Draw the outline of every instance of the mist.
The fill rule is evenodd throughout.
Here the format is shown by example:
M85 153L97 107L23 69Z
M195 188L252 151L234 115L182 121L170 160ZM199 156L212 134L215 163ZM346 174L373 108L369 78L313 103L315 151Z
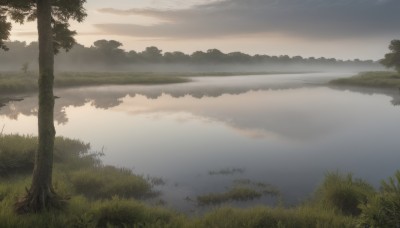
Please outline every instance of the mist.
M245 53L239 52L224 53L217 49L209 49L205 51L198 51L188 54L179 51L169 52L164 52L156 47L152 46L147 48L143 51L125 50L121 49L122 43L114 40L99 40L89 47L77 44L67 52L63 51L56 55L55 62L55 69L59 72L131 72L180 73L218 73L222 72L233 73L279 73L302 72L354 72L378 70L385 69L378 63L371 60L345 60L323 57L313 57L291 56L286 55L274 56L263 54L250 55ZM36 42L28 44L24 42L15 41L6 43L10 49L9 52L0 52L0 66L3 71L20 71L24 64L28 64L28 70L37 71L37 57L38 51Z

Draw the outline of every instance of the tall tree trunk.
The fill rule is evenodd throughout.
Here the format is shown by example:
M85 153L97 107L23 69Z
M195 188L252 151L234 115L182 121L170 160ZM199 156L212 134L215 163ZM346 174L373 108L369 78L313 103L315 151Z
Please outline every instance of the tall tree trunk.
M53 152L55 135L54 120L54 97L53 93L54 75L54 59L53 40L51 20L51 0L37 0L37 16L39 40L39 100L38 123L38 148L36 152L34 169L31 188L27 191L27 195L21 201L17 203L16 208L17 212L23 213L32 212L38 212L61 206L61 200L55 193L52 186Z

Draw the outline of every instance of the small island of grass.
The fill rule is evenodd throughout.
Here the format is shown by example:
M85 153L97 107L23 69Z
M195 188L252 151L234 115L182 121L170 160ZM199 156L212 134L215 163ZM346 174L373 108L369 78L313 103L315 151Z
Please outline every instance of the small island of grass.
M400 88L400 73L388 71L384 71L380 72L365 72L359 73L359 74L349 78L341 78L330 81L329 83L333 85L348 86L361 86L366 87L389 88Z

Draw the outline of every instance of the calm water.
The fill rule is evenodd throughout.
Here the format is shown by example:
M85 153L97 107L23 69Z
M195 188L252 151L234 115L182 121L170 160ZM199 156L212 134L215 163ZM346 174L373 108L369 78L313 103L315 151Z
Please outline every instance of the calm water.
M104 163L132 168L136 173L161 177L168 183L161 187L162 197L170 206L183 210L195 209L194 203L184 200L204 193L224 191L235 179L249 179L274 185L283 193L284 200L289 204L300 202L310 195L327 171L351 172L377 186L381 180L393 175L400 166L400 107L393 105L399 102L399 91L383 91L328 88L322 84L330 79L349 75L341 74L300 74L294 75L245 76L231 77L209 77L195 78L193 83L157 86L110 86L57 90L56 95L62 98L56 100L56 124L57 134L91 143L93 150L105 149ZM36 123L37 101L36 96L25 96L23 101L9 103L0 109L0 127L4 126L4 133L36 134ZM209 171L226 168L243 168L243 173L210 176ZM271 202L267 197L247 204Z

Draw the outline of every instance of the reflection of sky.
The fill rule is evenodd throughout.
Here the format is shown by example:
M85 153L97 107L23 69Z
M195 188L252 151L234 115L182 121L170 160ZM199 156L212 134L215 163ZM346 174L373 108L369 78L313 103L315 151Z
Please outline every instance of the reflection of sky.
M230 167L240 167L247 171L238 178L249 178L273 184L282 189L290 203L310 193L326 171L331 170L350 171L359 177L365 178L375 184L394 173L397 168L400 157L398 136L400 132L399 109L390 104L391 98L385 95L368 95L346 91L335 90L324 87L297 87L282 89L233 92L198 98L188 95L160 94L156 96L138 95L132 94L125 96L115 91L111 87L107 92L105 88L100 89L101 95L86 100L84 94L92 96L90 88L74 89L57 92L62 96L57 101L63 114L61 118L67 120L56 125L58 135L80 139L91 143L94 150L99 150L104 146L106 155L103 160L107 163L134 168L136 172L165 177L171 184L178 181L181 193L176 200L204 192L224 189L218 179L207 177L207 171ZM0 127L5 124L4 133L36 134L35 98L28 98L23 101L10 104L0 110ZM142 87L149 91L159 87ZM137 87L124 87L133 90ZM18 115L18 109L24 113ZM185 87L179 84L176 88ZM115 87L118 91L123 87Z

